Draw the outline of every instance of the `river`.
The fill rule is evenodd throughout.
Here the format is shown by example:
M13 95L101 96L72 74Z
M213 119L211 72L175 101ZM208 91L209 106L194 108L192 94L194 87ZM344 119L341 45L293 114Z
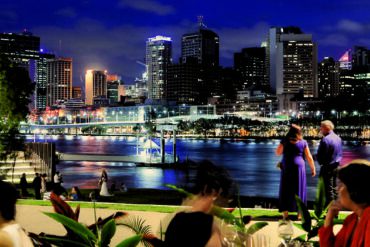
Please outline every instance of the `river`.
M271 198L278 198L280 172L274 165L281 159L273 153L280 140L255 140L249 139L245 140L223 139L176 139L177 151L181 161L187 158L197 161L204 159L208 159L221 166L225 167L239 185L241 195L250 196L259 196ZM96 188L103 167L108 171L109 183L115 182L117 187L123 182L129 188L150 188L165 189L164 184L174 184L178 186L185 186L194 177L195 171L191 170L187 173L181 170L143 167L136 167L133 163L111 162L74 162L64 161L57 164L57 169L63 174L64 186L68 188L75 186L82 188ZM132 155L136 154L137 137L107 136L49 136L47 142L55 142L57 151L62 153L95 154L126 155ZM342 163L346 163L353 159L361 158L370 160L370 146L350 145L350 142L345 142ZM317 177L311 178L308 165L306 165L308 198L314 200L317 181ZM319 141L308 141L311 153L316 153ZM166 153L172 153L172 139L166 139ZM143 143L145 138L141 137L138 143ZM44 141L40 135L38 141ZM32 141L34 137L29 137L28 141ZM153 140L158 144L160 140Z

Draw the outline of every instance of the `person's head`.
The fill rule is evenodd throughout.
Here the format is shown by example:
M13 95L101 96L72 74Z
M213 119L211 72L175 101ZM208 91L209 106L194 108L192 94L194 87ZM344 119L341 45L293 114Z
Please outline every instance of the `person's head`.
M39 177L39 173L35 173L35 176L38 177Z
M337 187L339 199L341 204L345 207L349 209L353 203L360 205L370 205L370 195L369 191L370 185L370 162L366 160L357 159L359 160L354 160L348 164L338 169L338 178L339 182Z
M24 174L23 172L22 177L24 177L25 179L26 175L25 172Z
M295 124L292 124L286 136L287 139L290 140L294 141L301 140L302 138L302 132L301 127Z
M46 178L47 176L47 174L45 173L41 175L41 177Z
M60 175L58 174L61 172L57 171L55 173L56 175Z
M329 120L326 120L322 121L320 126L320 130L323 135L327 135L330 131L334 130L334 124Z
M17 192L15 188L9 183L0 180L0 185L1 197L2 197L0 201L0 217L5 221L10 221L15 219L16 206L15 208L15 206L17 198Z
M216 166L211 162L207 160L198 163L197 174L195 180L195 185L193 189L193 194L199 194L202 196L215 195L219 195L223 197L228 197L233 184L233 182L228 172L224 168Z

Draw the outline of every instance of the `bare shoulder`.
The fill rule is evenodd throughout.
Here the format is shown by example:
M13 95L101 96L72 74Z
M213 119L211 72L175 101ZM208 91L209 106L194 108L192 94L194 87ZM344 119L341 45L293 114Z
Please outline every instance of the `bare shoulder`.
M0 230L0 247L12 247L13 245L8 233L4 231Z

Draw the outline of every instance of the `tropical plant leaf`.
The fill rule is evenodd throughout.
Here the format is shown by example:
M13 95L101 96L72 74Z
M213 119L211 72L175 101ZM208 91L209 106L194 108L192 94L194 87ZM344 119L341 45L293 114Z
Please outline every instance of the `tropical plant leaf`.
M78 221L80 213L80 205L79 203L76 207L75 212L75 220Z
M236 224L239 228L244 229L244 224L241 223L233 214L221 207L216 206L212 206L210 213L211 214L223 220L228 223L232 224Z
M311 230L311 217L309 212L306 206L302 201L296 194L295 197L298 209L302 216L302 226L305 231L308 232Z
M163 241L152 234L148 234L150 235L143 235L142 241L146 247L161 246L163 245Z
M116 247L135 247L139 244L142 239L142 235L136 235L134 236L133 236L124 240L117 245Z
M55 193L51 192L50 196L50 200L54 208L54 211L57 213L65 216L75 220L76 222L78 218L78 217L69 205L57 195Z
M135 234L143 236L147 236L149 239L149 236L154 236L151 231L151 226L145 224L145 220L139 217L134 216L130 216L119 221L117 221L117 225L123 225L127 227L132 230ZM151 246L150 241L149 242L146 238L142 237L142 241L145 246Z
M165 184L165 186L179 192L180 193L185 195L189 198L193 198L194 196L195 195L183 189L171 184Z
M83 240L85 244L90 245L92 239L95 243L97 241L96 236L87 228L83 225L68 217L60 214L54 213L44 212L44 214L55 220L74 232L81 240Z
M258 222L256 223L255 223L248 228L246 232L247 234L251 234L251 235L258 231L267 225L269 224L266 222Z
M117 220L117 225L123 225L127 227L133 231L135 233L139 235L140 234L142 235L147 234L147 235L151 234L151 228L149 225L145 225L145 220L139 217L135 216L130 216L126 218L118 221Z
M297 240L301 242L305 242L306 240L306 236L308 235L305 234L303 234L299 236L293 239L296 240Z
M305 230L304 229L301 223L293 223L294 226L301 230Z
M314 204L314 214L316 217L314 218L318 219L322 218L324 213L325 213L326 198L325 193L325 186L324 181L322 177L319 177L316 194L316 196Z
M101 239L100 246L104 247L105 246L109 246L110 242L116 231L116 225L114 219L112 219L105 223L104 225L101 232Z
M85 247L90 246L92 245L88 245L74 241L66 239L64 236L64 238L60 238L44 237L39 237L44 240L48 243L56 246L65 247Z

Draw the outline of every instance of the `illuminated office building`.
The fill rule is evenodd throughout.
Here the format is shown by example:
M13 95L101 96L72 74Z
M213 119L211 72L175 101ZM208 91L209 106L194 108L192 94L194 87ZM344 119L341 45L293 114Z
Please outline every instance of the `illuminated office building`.
M148 39L146 43L146 65L148 69L148 99L155 100L167 100L167 70L169 65L172 61L172 42L171 37L157 36Z
M46 101L47 106L52 106L59 103L61 101L65 101L69 100L72 96L72 58L54 58L56 59L51 59L47 61L47 103Z
M339 92L339 62L334 61L334 59L330 57L325 57L318 65L318 90L319 96L320 98L333 97L338 96Z
M88 105L93 105L94 103L94 98L98 98L100 99L107 98L107 71L91 70L87 70L85 76L85 104Z
M286 28L276 27L269 29L268 47L267 51L269 59L269 75L270 85L272 92L278 95L283 94L294 94L303 93L304 97L317 97L317 46L312 40L312 34L304 34L298 27L288 27Z

